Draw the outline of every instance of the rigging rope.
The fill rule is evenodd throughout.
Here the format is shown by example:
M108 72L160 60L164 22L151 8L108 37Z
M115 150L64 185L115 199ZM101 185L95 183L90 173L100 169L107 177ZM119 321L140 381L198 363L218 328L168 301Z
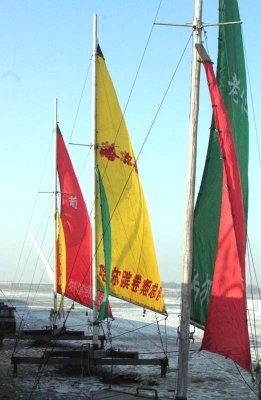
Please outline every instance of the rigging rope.
M81 105L85 89L87 81L88 78L91 65L92 58L90 58L89 64L87 70L86 76L84 82L80 97L76 112L75 118L74 121L72 128L70 137L69 141L70 143L74 132L75 126L78 118L79 112Z
M233 364L235 365L238 372L246 386L248 386L248 387L251 391L257 395L257 391L256 393L255 391L248 383L245 379L243 375L240 370L240 369L236 363Z
M210 53L208 45L207 31L206 30L203 25L202 31L203 29L204 39L206 40L201 42L204 43L205 41L206 50L207 50L207 54L208 54L211 60Z
M140 331L140 334L152 343L154 346L159 347L159 345L152 340L152 339L147 336L149 335L144 334L141 330L152 325L155 325L155 322L151 322L151 323L144 324L137 328L132 329L124 332L120 334L113 336L112 335L112 340L113 340L120 337L125 336L134 332ZM133 326L133 324L131 320L129 320L128 323ZM164 320L166 320L166 318L165 317L158 321L160 322Z
M41 176L40 177L40 182L38 187L38 191L36 195L34 200L31 214L29 218L29 220L24 237L21 250L20 252L18 261L14 276L12 281L15 282L19 267L20 267L22 256L25 246L28 235L32 220L36 207L40 189L41 187L46 168L49 154L50 152L52 140L50 140L48 146L47 153L45 158ZM20 276L18 283L20 283L22 277ZM16 294L16 290L13 294L14 295Z
M250 261L249 249L250 245L249 243L249 239L247 237L247 252L248 258L249 272L251 288L251 292L252 308L252 312L254 329L254 333L253 334L251 319L249 310L248 309L249 315L249 322L251 330L251 334L254 346L256 358L257 359L259 358L258 351L257 335L256 324L256 319L254 305L254 301L253 284L251 268Z
M167 355L167 344L165 349L164 347L163 340L163 338L162 337L160 328L158 318L156 313L155 316L155 317L157 325L157 329L161 344L163 352L165 355L166 357ZM166 317L165 319L165 330L166 328ZM167 334L165 337L167 341ZM166 334L166 331L165 332Z
M27 321L29 317L31 311L28 307L28 309L23 311L21 315L20 315L19 311L15 313L20 317L20 321L19 325L18 330L21 331L23 327L27 325ZM31 276L31 281L29 285L29 288L25 302L29 305L29 298L32 292L34 276L35 276L36 270L39 260L39 255L38 257L35 264L35 265L32 277ZM45 270L43 270L41 277L35 290L34 295L31 299L31 307L34 303L41 284L42 283L45 272ZM25 265L22 271L18 284L15 288L15 295L16 295L18 288L18 287L20 283L26 266L29 260L30 255L32 251L33 245L32 245L26 260ZM12 357L16 351L20 338L19 334L16 338L13 350ZM47 231L47 227L50 217L50 212L49 215L48 220L47 222L44 233L44 238ZM41 226L43 222L44 218L43 218L40 225ZM43 244L44 239L43 237L42 244Z
M261 292L258 282L256 271L253 255L249 239L248 242L249 252L251 259L251 260L253 267L255 278L255 283L257 287L258 291L259 299L261 299Z
M33 282L40 256L39 258L39 255L36 261L34 269L29 286L29 288L26 299L26 303L29 304L29 298L32 292ZM43 270L40 280L36 289L34 293L34 295L32 299L32 305L33 305L37 294L45 273L45 270ZM31 247L28 255L23 269L21 275L19 284L21 280L26 266L27 266L32 251L33 245ZM29 308L28 307L27 313L27 315L25 310L22 315L22 320L23 318L25 323L26 321L26 317L27 319L30 312ZM42 241L42 245L47 231L47 225L48 225L51 213L49 213L49 218L48 216L47 222L44 233L44 236ZM16 293L18 289L18 284L14 292ZM21 322L19 328L20 330L21 328ZM42 224L44 218L41 223Z
M233 363L237 370L237 371L241 377L243 381L249 388L253 393L258 394L254 391L253 387L250 386L244 377L238 366L234 361ZM217 362L213 360L212 359L212 363L216 365L220 370L224 371L224 365L221 365ZM201 350L200 354L202 357L207 358L207 357ZM231 369L226 371L231 375L234 376L231 371Z

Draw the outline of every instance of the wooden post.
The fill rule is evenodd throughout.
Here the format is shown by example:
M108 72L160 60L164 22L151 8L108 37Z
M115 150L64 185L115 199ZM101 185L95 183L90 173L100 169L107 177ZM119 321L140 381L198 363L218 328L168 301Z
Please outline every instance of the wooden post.
M179 340L178 375L176 395L176 400L187 400L188 367L189 341L190 309L191 295L192 254L193 242L193 226L194 204L196 165L197 135L199 100L200 66L195 48L195 44L201 42L201 30L202 0L195 0L194 18L193 25L193 60L191 86L190 119L189 124L189 143L188 166L187 189L186 218L185 223L184 244L183 267L183 279L181 291L181 298L182 302L181 309L181 320Z
M53 311L51 315L51 323L53 330L55 325L57 316L57 135L58 113L58 101L55 97L54 108L54 253L53 284Z
M99 328L97 323L98 313L98 299L97 276L97 259L96 255L97 251L96 230L96 198L97 188L96 165L97 163L96 159L97 143L96 145L97 130L96 115L97 101L96 97L97 75L97 16L98 15L94 14L93 19L93 60L92 58L93 72L92 87L93 91L92 106L92 160L92 202L93 206L92 219L92 273L93 295L93 347L98 346L98 338Z

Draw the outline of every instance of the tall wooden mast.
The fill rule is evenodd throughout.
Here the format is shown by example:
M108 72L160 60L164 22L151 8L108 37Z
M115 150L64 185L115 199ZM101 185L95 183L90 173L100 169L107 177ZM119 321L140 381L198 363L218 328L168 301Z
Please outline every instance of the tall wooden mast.
M97 47L97 16L95 13L93 16L93 50L92 65L93 69L92 82L92 147L92 200L93 207L92 218L92 274L93 296L93 344L94 346L98 345L98 330L99 330L97 322L98 316L98 294L97 271L97 257L96 224L96 204L97 182L96 170L97 160L96 154L97 150L97 124L96 120L97 112Z
M55 98L54 105L54 207L54 253L53 284L53 312L51 318L51 322L53 328L56 322L57 314L57 208L58 210L57 203L57 148L57 135L58 113L58 100L59 99Z
M201 32L202 0L195 0L193 27L193 57L191 87L190 115L189 126L189 144L188 165L187 188L186 213L185 222L184 244L183 267L183 279L181 291L181 319L179 343L178 375L176 395L176 399L183 400L187 399L188 364L189 344L190 307L191 299L191 286L192 264L193 238L193 220L194 208L195 186L196 164L197 137L199 102L200 65L195 47L195 43L200 43L201 39Z

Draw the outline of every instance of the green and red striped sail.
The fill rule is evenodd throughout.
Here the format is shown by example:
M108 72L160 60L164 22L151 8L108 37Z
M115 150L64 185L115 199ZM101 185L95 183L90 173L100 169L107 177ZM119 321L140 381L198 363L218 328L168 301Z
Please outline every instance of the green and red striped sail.
M233 143L237 165L235 165L234 157L230 160L235 171L238 167L240 188L242 195L242 209L243 217L238 217L238 208L228 195L228 175L222 155L224 155L220 144L217 124L213 119L211 129L206 162L194 216L193 257L191 320L197 324L204 327L207 322L207 330L203 343L203 348L228 356L245 368L250 369L249 345L246 322L245 285L245 269L244 265L248 202L248 123L245 68L240 24L220 26L219 35L219 47L217 75L217 81L227 111L233 138ZM237 0L219 0L220 22L240 21ZM244 344L246 348L244 355L235 353L231 346L238 332L231 331L231 326L225 315L228 310L232 311L229 316L234 320L234 328L240 330L244 324ZM223 350L217 342L219 334L222 334ZM241 311L238 315L234 305L240 304ZM218 329L220 324L227 325L226 329ZM213 308L213 300L216 305L219 300L218 309ZM236 212L236 216L231 218L231 213ZM241 286L239 284L240 275L242 279ZM233 307L229 306L229 302L234 303ZM238 236L238 229L242 232ZM220 306L223 300L224 307ZM225 112L222 108L221 115ZM234 274L236 269L236 279Z
M205 61L204 65L206 72L213 109L215 124L217 129L222 157L223 171L222 194L222 201L218 239L218 244L207 320L202 344L202 348L228 357L247 370L251 370L250 348L249 343L246 306L245 263L245 245L246 241L245 218L242 189L238 162L233 138L228 115L215 77L211 61Z

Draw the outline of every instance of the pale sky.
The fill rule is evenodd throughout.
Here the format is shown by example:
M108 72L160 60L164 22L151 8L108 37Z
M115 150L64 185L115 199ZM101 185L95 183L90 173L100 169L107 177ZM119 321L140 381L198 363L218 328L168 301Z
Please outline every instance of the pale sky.
M1 0L0 9L0 70L1 182L0 281L10 280L48 283L48 277L32 246L29 233L36 235L47 257L52 254L52 195L37 193L41 191L51 192L53 188L53 153L52 142L54 97L59 99L59 124L66 143L73 142L89 144L91 140L91 69L86 79L92 53L92 13L98 14L98 38L122 108L126 105L160 2L156 0ZM191 53L192 46L190 42L138 162L140 176L148 206L162 280L180 282L182 278L182 257L184 222L184 203L186 187ZM164 94L190 36L190 29L184 28L155 26L127 108L125 117L136 156L148 132ZM261 83L259 77L261 61L260 43L261 27L259 20L261 13L261 0L241 0L239 3L257 128L260 133ZM248 97L250 128L250 166L249 235L256 267L260 271L261 172L258 157L256 134L250 94L250 85L248 81ZM198 152L197 182L196 193L199 186L207 147L211 114L210 102L205 78L202 73ZM193 14L193 0L163 0L156 21L182 23L191 21ZM69 146L69 151L90 211L91 208L90 191L90 155L87 147ZM203 6L203 20L207 22L217 22L218 1L205 0ZM217 28L206 28L206 40L210 55L216 66ZM77 114L82 91L83 97ZM257 274L261 281L261 271Z

